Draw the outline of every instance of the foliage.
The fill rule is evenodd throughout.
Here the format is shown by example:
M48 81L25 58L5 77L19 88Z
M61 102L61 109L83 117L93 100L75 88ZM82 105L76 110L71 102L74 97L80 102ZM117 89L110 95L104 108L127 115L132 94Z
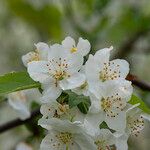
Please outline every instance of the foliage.
M17 91L26 89L35 88L39 88L40 86L40 84L39 83L32 80L29 76L27 72L11 72L13 73L9 73L2 76L0 76L0 93L1 95L6 94Z
M142 111L143 109L143 112L150 114L150 108L143 102L145 101L143 101L138 97L136 95L132 95L131 99L130 99L129 103L133 105L140 103L140 105L138 106Z

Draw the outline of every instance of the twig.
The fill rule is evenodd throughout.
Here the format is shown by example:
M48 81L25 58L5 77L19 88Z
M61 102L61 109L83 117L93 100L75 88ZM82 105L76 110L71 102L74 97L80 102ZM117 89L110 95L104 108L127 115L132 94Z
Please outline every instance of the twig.
M31 114L30 118L29 118L25 120L16 119L6 123L2 125L0 125L0 133L2 133L8 130L16 127L22 125L31 121L32 121L32 119L40 115L40 109L39 108L31 112Z
M145 91L150 91L150 83L148 83L137 78L138 77L131 74L129 74L126 79L132 82L132 84L136 86Z

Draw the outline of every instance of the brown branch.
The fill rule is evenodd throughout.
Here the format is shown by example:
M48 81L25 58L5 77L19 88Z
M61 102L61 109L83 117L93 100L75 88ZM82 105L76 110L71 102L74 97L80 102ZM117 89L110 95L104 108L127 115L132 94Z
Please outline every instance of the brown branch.
M130 74L129 74L126 79L132 82L132 84L136 86L145 91L150 91L150 83L148 83L139 79L138 78L137 76Z
M29 118L25 120L16 119L8 122L2 125L0 125L0 133L2 133L8 130L16 127L22 125L31 121L32 121L32 119L40 115L40 109L39 108L31 112L31 114L30 118Z

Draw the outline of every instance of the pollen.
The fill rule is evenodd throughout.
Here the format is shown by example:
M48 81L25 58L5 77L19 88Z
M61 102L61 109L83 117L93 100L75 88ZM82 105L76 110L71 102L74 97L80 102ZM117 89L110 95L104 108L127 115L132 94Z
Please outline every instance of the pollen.
M59 58L57 59L51 59L46 65L47 68L50 76L52 76L56 81L55 85L56 84L57 87L58 81L62 80L67 77L67 78L70 77L70 74L67 73L68 66L68 62L67 64L66 59Z
M126 105L127 104L123 101L122 100L120 96L119 96L117 92L116 95L111 96L106 98L102 98L101 102L101 106L103 110L106 114L107 116L112 117L116 117L119 113L120 111L124 111L123 110Z
M67 144L71 142L72 140L72 134L68 132L62 132L57 135L56 136L60 141L61 142L64 144Z
M103 64L103 68L99 73L99 79L103 82L109 80L114 80L120 77L120 65L116 64L113 62L108 62L110 63L105 63Z
M76 47L72 47L70 51L72 53L73 53L77 52L77 48Z
M33 61L40 61L40 57L38 52L31 52L30 54L29 52L30 60L29 58L28 63L32 62Z
M108 144L107 146L106 140L102 139L98 140L94 142L97 146L97 150L111 150L108 148L110 148Z
M138 135L140 132L144 127L144 118L143 117L138 115L137 117L133 116L135 117L128 116L127 121L128 127L131 133L132 133L136 136L138 136Z

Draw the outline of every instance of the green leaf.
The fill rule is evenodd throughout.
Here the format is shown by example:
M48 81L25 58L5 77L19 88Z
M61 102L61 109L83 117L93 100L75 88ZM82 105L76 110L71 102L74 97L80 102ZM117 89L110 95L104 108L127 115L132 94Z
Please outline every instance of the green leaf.
M90 102L88 101L86 102L82 102L77 105L78 109L84 114L87 114L89 110L90 104Z
M138 107L146 113L150 114L150 109L140 98L135 95L132 95L132 96L129 102L127 102L133 105L140 103L140 105Z
M100 126L100 129L108 129L113 133L116 131L108 127L107 123L104 121L100 124L99 128Z
M13 73L9 73L2 76L0 76L0 95L6 94L17 91L22 90L34 88L40 88L40 83L33 81L29 76L27 72L11 72Z
M87 114L88 111L91 104L89 97L81 95L78 95L70 91L65 91L68 93L69 97L68 101L70 108L77 106L82 113Z

